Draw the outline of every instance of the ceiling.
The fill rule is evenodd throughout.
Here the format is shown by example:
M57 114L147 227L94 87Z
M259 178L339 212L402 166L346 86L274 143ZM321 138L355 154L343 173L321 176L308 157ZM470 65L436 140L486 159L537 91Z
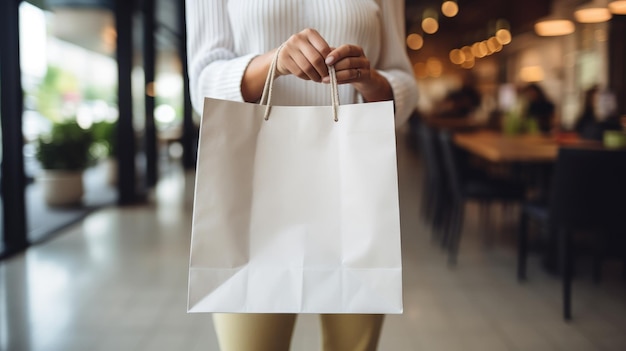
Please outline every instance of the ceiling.
M506 20L513 35L524 33L532 30L534 22L538 19L548 15L551 11L553 0L526 0L522 1L502 0L458 0L459 12L455 17L449 18L442 16L440 8L442 0L406 0L407 32L421 32L421 19L425 9L430 7L437 10L439 14L439 31L432 35L424 35L425 42L424 49L431 54L438 52L447 54L451 49L456 48L486 39L494 34L496 21L500 19Z
M446 55L452 48L456 48L478 41L486 39L493 34L496 20L504 19L509 23L511 32L515 35L532 30L533 23L539 18L548 15L551 11L553 0L525 0L521 1L507 0L457 0L460 10L457 16L450 18L441 16L440 6L443 0L405 0L406 8L406 27L408 32L419 32L422 15L425 9L430 7L439 13L439 31L432 35L425 35L425 46L421 52L428 55ZM160 51L176 52L176 48L182 36L181 18L179 14L179 0L156 0L156 32L157 46ZM99 37L104 25L111 25L113 19L109 18L103 23L84 17L80 24L81 30L76 32L75 25L65 31L68 40L88 47L94 39ZM135 0L136 9L139 14L143 0ZM141 22L136 20L137 32L141 32ZM36 3L43 0L29 0ZM140 35L137 43L140 49Z
M514 33L531 29L535 20L549 14L551 10L553 0L526 0L522 1L502 0L457 0L459 11L458 15L452 18L448 18L440 15L441 31L447 34L452 34L457 35L468 32L485 31L489 22L501 18L508 20ZM407 21L412 21L421 20L421 16L425 8L434 8L440 13L440 8L443 0L405 0L406 8Z

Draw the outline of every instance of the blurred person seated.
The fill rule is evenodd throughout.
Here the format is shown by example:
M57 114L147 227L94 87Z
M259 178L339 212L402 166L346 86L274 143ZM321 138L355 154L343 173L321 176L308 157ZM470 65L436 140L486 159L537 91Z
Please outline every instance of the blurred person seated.
M535 122L537 129L543 133L547 133L551 132L555 124L555 107L554 103L550 101L542 88L537 83L531 83L521 89L520 94L524 102L524 107L522 113L523 117Z
M477 89L473 85L465 84L459 88L448 93L443 100L440 105L439 111L436 113L437 117L448 118L463 118L470 117L473 112L480 106L482 101L481 96Z
M574 125L574 131L578 134L580 138L601 141L606 130L621 130L621 125L618 117L616 113L616 103L614 95L607 91L603 90L597 85L594 85L585 91L583 111Z

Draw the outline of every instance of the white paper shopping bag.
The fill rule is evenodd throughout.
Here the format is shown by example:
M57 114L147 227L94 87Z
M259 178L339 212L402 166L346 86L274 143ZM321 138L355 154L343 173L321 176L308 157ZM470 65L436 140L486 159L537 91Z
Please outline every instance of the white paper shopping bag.
M195 194L189 275L189 312L294 313L402 313L402 282L395 132L392 102L383 102L335 106L337 121L333 119L333 106L272 106L268 120L263 119L267 106L206 98L201 124Z

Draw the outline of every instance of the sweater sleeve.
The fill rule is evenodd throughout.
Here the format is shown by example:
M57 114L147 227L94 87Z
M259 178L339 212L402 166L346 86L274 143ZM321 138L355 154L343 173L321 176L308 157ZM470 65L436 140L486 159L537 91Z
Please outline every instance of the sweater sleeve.
M405 37L404 1L400 0L384 0L379 2L382 13L382 38L381 55L375 68L387 79L391 86L393 91L396 116L396 123L397 127L402 126L408 119L417 106L417 100L418 94L417 83L414 77L412 68L404 45Z
M227 11L227 0L204 1L200 0L186 0L186 12L187 46L190 93L193 107L197 112L202 113L204 97L210 97L238 101L243 101L241 90L241 83L244 72L250 62L257 54L250 54L239 56L234 52L234 41Z

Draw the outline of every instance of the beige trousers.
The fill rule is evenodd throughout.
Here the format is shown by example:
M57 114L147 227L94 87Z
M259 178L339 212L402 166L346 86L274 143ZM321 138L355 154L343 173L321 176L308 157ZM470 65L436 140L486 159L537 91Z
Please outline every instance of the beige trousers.
M221 351L288 351L297 315L293 314L214 314L213 319ZM320 315L324 351L376 351L384 316L379 314L324 314Z

